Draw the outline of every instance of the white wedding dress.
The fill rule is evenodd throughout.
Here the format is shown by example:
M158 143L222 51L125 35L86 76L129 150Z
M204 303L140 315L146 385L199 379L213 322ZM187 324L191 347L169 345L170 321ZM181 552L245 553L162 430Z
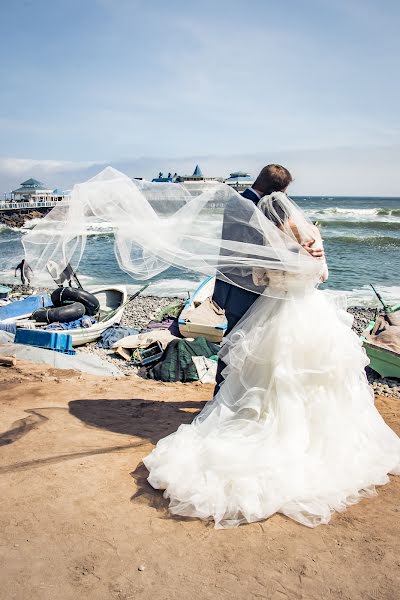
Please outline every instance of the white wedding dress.
M375 493L375 486L388 483L388 473L400 474L400 439L385 423L374 405L373 393L368 384L364 370L368 360L357 336L351 329L352 317L324 292L316 289L284 302L261 296L242 320L226 339L221 355L227 366L224 372L225 380L217 396L190 425L181 425L176 432L161 440L144 462L150 473L148 479L152 487L165 490L164 494L170 501L170 511L180 516L214 519L216 527L230 527L267 518L278 512L310 527L329 522L331 514Z
M351 318L333 297L316 289L325 269L323 264L309 255L299 243L316 237L315 229L299 207L280 191L264 198L258 208L226 185L212 185L194 199L180 184L139 182L108 167L92 179L74 187L68 200L57 205L23 240L26 256L35 273L45 271L50 261L63 271L69 263L75 270L79 264L93 220L105 222L114 232L114 251L121 268L136 278L148 280L172 266L208 275L213 273L233 284L261 295L224 342L220 355L227 366L223 373L225 380L214 400L188 425L182 425L177 432L160 441L145 461L152 487L165 490L173 514L214 520L219 528L265 519L278 511L310 527L328 522L332 514L375 492L375 486L389 482L388 473L400 474L400 442L398 436L386 425L377 410L363 369L368 361L357 336L351 331ZM262 286L258 280L266 271L269 284Z
M385 423L374 405L374 396L364 372L368 359L359 339L352 329L352 318L340 304L339 298L313 288L305 289L302 276L270 272L270 286L290 293L285 300L260 297L226 339L220 355L227 366L223 373L225 380L216 396L190 425L183 425L174 433L160 441L144 462L149 471L148 481L155 488L164 490L172 513L188 517L213 518L216 527L230 527L267 518L278 512L310 527L329 522L331 514L375 493L375 486L388 483L388 473L400 474L400 439Z

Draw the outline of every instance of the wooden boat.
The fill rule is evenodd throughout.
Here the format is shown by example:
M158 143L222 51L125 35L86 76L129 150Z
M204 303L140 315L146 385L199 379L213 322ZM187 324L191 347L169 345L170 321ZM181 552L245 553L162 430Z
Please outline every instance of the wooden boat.
M377 346L364 336L367 335L372 331L376 321L371 321L361 338L368 357L370 361L370 367L382 377L389 377L400 378L400 354L382 346ZM400 304L391 308L389 312L394 312L400 309Z
M215 284L215 277L209 277L203 281L186 302L178 320L179 330L182 336L192 338L202 336L211 342L220 343L227 328L227 322L224 311L215 304L211 299Z

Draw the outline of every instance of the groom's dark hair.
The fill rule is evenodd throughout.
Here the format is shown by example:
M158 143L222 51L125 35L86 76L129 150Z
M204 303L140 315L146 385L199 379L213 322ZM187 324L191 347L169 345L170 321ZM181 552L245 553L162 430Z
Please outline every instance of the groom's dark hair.
M252 187L266 195L270 194L277 191L283 191L292 181L292 177L289 171L283 166L275 164L271 164L266 166L261 170Z

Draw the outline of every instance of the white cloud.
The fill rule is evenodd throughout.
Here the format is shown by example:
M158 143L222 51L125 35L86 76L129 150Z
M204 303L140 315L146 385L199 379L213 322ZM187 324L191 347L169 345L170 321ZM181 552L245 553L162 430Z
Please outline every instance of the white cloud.
M105 166L101 162L89 161L44 160L25 158L10 158L0 158L0 191L2 195L9 192L17 187L25 179L33 177L52 187L68 188L72 184L86 179L94 173L99 171Z
M273 151L267 148L262 152L242 154L194 155L183 157L140 157L108 161L69 161L22 159L14 158L0 159L0 192L5 193L16 187L23 179L34 177L51 186L65 188L69 188L75 183L83 181L93 176L109 164L131 176L140 176L150 179L161 171L165 172L191 173L198 162L206 175L227 177L233 170L244 169L254 175L267 163L279 163L288 167L295 179L291 189L291 194L317 195L400 196L400 174L398 168L400 161L400 145L393 146L324 148Z
M23 174L29 171L39 170L41 172L50 174L55 173L75 172L92 166L97 163L93 161L73 161L51 160L21 159L19 158L0 158L0 172L17 175Z

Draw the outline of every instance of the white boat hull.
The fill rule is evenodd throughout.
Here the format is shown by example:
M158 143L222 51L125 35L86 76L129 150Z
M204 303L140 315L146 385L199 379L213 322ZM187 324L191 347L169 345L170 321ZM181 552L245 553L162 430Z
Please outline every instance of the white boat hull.
M98 298L100 305L100 317L101 321L94 324L90 327L67 330L58 330L70 335L72 339L72 345L75 347L96 341L108 327L120 322L122 318L124 310L124 305L127 300L127 291L125 286L102 286L87 290L92 294ZM16 321L17 325L23 327L28 325L23 322L30 315L20 315ZM112 313L116 310L115 314L107 318L107 313ZM28 320L29 324L34 322Z
M120 322L122 318L124 310L123 304L127 301L127 291L125 286L118 286L108 287L104 286L92 289L88 291L99 299L100 303L100 313L110 312L117 306L112 306L112 302L115 302L119 296L118 302L121 307L113 316L101 322L93 324L91 327L68 330L65 332L71 335L72 339L72 344L74 347L86 344L97 340L107 328Z

